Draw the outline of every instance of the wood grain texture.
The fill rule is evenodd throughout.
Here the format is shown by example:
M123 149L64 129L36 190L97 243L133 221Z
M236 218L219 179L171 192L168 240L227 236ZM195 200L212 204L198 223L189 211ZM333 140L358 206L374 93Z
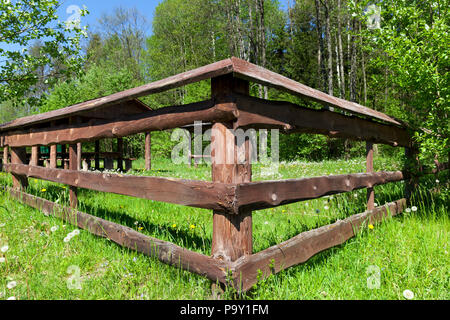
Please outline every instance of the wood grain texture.
M227 262L218 260L180 247L172 243L153 238L142 234L128 227L117 224L70 208L64 207L44 199L25 193L16 191L8 188L9 193L13 198L41 211L45 213L62 219L97 236L105 238L127 248L158 259L160 261L206 277L211 280L226 283L228 270L231 268Z
M10 149L11 157L11 162L12 164L23 165L27 162L27 155L26 148L12 148ZM16 173L12 173L13 187L18 190L23 190L27 188L28 186L28 180L26 176L21 174ZM4 165L5 170L6 172L6 165Z
M107 96L84 102L68 107L41 114L26 117L6 123L0 126L0 131L8 130L26 125L35 124L72 116L79 113L103 107L110 106L152 94L162 92L192 83L222 75L231 73L233 68L231 58L176 75L138 87L120 92Z
M250 153L248 149L250 145L247 140L238 142L232 130L235 127L233 122L223 123L214 123L212 129L211 137L212 181L228 184L237 184L251 181L251 163L249 160ZM252 210L233 210L224 211L213 211L213 229L211 253L213 257L227 261L234 261L244 255L252 254L253 249L252 232ZM217 105L221 105L226 97L235 92L243 94L249 94L249 83L240 79L236 79L231 74L211 79L211 93L213 98L215 98ZM239 162L239 157L244 160Z
M145 170L147 170L147 171L151 170L151 133L149 132L148 131L145 135Z
M266 181L237 184L236 191L236 200L234 204L235 208L250 208L254 210L268 208L305 200L318 198L323 196L347 192L363 188L370 188L377 185L399 181L406 179L406 174L400 171L393 172L360 173L343 175L335 175L309 178L274 181Z
M406 207L406 199L401 199L394 202L378 207L373 210L364 212L322 227L312 230L304 232L288 240L252 255L243 257L236 261L233 265L233 276L235 288L237 288L241 291L246 291L252 287L258 280L260 274L263 278L295 265L308 261L311 257L324 250L343 243L355 235L358 231L369 223L374 224L386 218L400 214Z
M181 127L199 121L228 121L236 118L237 112L234 103L222 103L219 105L214 105L214 100L208 100L188 105L167 107L152 111L113 120L93 120L88 123L63 125L54 127L8 132L2 135L2 145L18 146L44 145L83 142L96 140L104 138L112 138L123 137L135 134L152 131L157 131Z
M320 103L326 106L331 106L358 115L376 119L396 125L402 126L402 124L397 120L387 115L372 109L363 106L353 102L348 101L329 95L318 90L314 89L261 67L248 62L244 60L233 57L231 58L233 65L233 71L235 76L244 78L249 81L255 82L284 91L288 92L294 95L309 99Z
M369 120L359 118L325 110L318 110L302 107L288 102L278 101L270 101L242 95L236 95L236 105L240 113L235 126L242 128L253 128L280 129L287 133L301 132L306 133L323 134L335 138L343 138L355 140L369 141L375 143L387 144L393 146L408 146L412 143L407 130L399 127Z
M366 142L366 172L369 173L373 173L374 171L374 154L373 143L368 142L367 144ZM373 187L369 187L368 189L367 187L367 208L368 210L372 210L376 207L374 206L375 200L375 195Z
M177 179L153 177L137 176L121 174L86 172L74 170L64 170L13 164L8 164L4 167L7 172L14 173L22 176L50 181L81 188L124 195L153 200L201 208L219 210L230 210L234 197L235 186L209 182Z
M96 110L110 106L116 106L134 99L148 95L161 92L203 80L230 74L243 79L261 84L281 90L306 99L318 102L326 106L330 106L335 107L355 115L367 117L400 126L403 126L399 121L389 116L377 111L349 101L334 97L263 68L240 59L234 57L230 59L227 59L161 80L138 87L120 92L107 96L46 113L31 116L15 120L0 126L0 131L6 131L24 126L28 126L81 114L84 112Z

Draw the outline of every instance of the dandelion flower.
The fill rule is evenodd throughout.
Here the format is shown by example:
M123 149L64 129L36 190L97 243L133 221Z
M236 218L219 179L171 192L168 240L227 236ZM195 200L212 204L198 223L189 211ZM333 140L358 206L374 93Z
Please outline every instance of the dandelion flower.
M4 257L0 257L0 263L4 263L6 260Z
M4 245L6 246L1 247L0 251L3 253L7 252L9 248L8 245Z
M327 210L330 208L328 206L324 206L324 209Z
M58 226L53 226L50 230L52 231L50 232L54 232L58 230Z
M44 192L48 191L44 188L40 190L42 191L40 192Z
M80 234L80 230L76 229L72 231L72 234L75 235L79 235Z
M437 179L436 178L436 182L438 185L440 181Z
M138 229L140 231L142 231L144 229L141 225Z
M176 226L178 225L174 224L173 223L172 228L176 228Z
M405 298L410 300L414 298L414 293L410 290L407 289L403 291L403 295Z
M406 208L405 211L406 213L410 213L411 211L411 209L410 208Z
M12 289L17 286L17 282L16 281L12 281L8 283L7 286L8 289Z
M70 236L66 236L64 239L64 242L67 243L71 240L71 237Z
M411 211L416 212L417 211L417 207L416 206L412 206L411 209Z
M287 210L282 210L282 213L285 213L286 211Z
M374 226L371 224L370 225L369 223L368 228L372 230L374 229Z
M268 221L265 221L264 224L267 225L268 225Z
M12 296L8 298L6 299L8 300L15 300L17 299L13 296Z
M191 224L190 227L191 229L195 229L197 227L195 225Z

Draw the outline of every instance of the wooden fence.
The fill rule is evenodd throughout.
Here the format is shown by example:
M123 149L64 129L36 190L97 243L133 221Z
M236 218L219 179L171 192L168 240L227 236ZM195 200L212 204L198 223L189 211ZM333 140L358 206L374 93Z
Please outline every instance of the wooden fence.
M416 148L412 145L410 130L407 125L382 113L345 100L330 96L260 67L236 58L231 58L156 82L101 98L43 114L22 118L0 126L0 143L4 150L4 170L13 174L13 188L8 188L11 196L48 214L62 218L96 235L107 238L121 245L224 284L230 284L241 291L246 291L257 281L259 273L265 276L306 261L318 252L342 243L353 236L363 226L401 213L407 205L407 199L416 178L411 168L394 172L373 172L373 144L378 143L405 148L411 163L415 163ZM191 126L196 121L208 123L226 139L213 138L211 142L212 182L79 171L77 143L108 138L121 138L133 134ZM238 128L245 129L252 128L279 129L284 133L302 132L318 134L367 142L367 171L362 173L273 181L252 182L249 140L234 139L231 132ZM187 250L171 243L146 236L130 228L110 222L77 210L77 188L82 188L213 210L213 228L211 256L205 255ZM252 211L354 190L367 187L367 211L323 227L302 233L291 239L257 253L253 253L252 236ZM127 114L127 106L139 104L137 98L175 88L211 78L211 98L205 101L153 110L144 108ZM27 163L26 147L48 146L69 143L69 169L45 167ZM41 198L25 193L28 177L65 184L70 187L70 207L65 207ZM335 112L302 107L289 102L258 99L249 95L249 82L260 83L333 108ZM374 208L374 186L406 179L405 198ZM235 159L244 157L245 161L228 163L225 158L231 153ZM111 117L92 116L100 114L110 114L108 110L115 110ZM446 164L438 166L437 170L449 168ZM150 135L145 141L150 144Z

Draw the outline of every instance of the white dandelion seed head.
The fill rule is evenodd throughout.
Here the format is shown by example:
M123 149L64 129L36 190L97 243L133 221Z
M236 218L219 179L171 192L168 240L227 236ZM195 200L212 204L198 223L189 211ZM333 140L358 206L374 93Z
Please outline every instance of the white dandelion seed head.
M9 247L8 245L4 245L6 246L2 246L0 250L3 254L4 253L8 251Z
M67 243L71 240L71 237L70 236L66 236L64 239L64 242Z
M412 206L411 209L414 213L415 212L417 211L417 207L416 206Z
M12 296L8 298L6 299L8 300L15 300L17 299L13 296Z
M407 289L403 291L403 295L405 298L410 300L414 298L414 293L410 290Z
M265 221L264 224L267 225L268 225L268 221Z
M356 194L355 192L354 197L357 198L358 196L357 192Z
M53 226L50 230L53 232L57 231L58 230L58 226Z
M16 281L12 281L8 283L7 286L8 289L12 289L17 286L17 282Z
M379 205L376 203L374 203L374 207L377 207Z
M71 232L72 236L75 236L80 234L80 231L77 229L76 229Z
M0 263L4 263L6 260L4 257L0 257Z
M325 206L324 209L327 210L330 208L327 206Z
M440 181L437 179L436 178L436 182L438 185Z

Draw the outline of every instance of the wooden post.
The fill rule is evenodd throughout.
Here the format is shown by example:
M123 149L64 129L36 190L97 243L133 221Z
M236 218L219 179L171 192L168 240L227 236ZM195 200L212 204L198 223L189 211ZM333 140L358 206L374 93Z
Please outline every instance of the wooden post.
M100 168L100 142L101 141L97 140L95 142L95 170L99 170Z
M52 168L56 168L57 166L57 146L55 143L54 145L50 145L50 152L49 156L50 160L49 167ZM51 127L55 127L56 125L55 121L52 121L51 123Z
M39 148L38 146L32 146L31 154L30 165L33 166L38 166Z
M118 156L117 163L118 163L117 167L119 171L123 171L123 138L118 138L117 141L117 151L119 154L119 158Z
M418 181L417 175L417 171L419 170L417 157L418 151L413 147L411 148L405 148L406 166L404 169L410 176L409 180L405 180L405 197L407 200L407 205L410 205L411 196L413 191L417 185Z
M21 147L19 148L11 148L11 163L16 164L26 164L27 160L27 154L26 149L25 147ZM13 183L13 187L14 189L23 190L27 188L28 186L28 180L26 176L17 175L13 173L12 176Z
M76 170L81 171L82 167L82 143L78 143L76 144L77 148L77 158L76 162L77 168Z
M213 211L213 230L211 254L216 258L227 261L234 261L244 255L248 255L252 254L252 210L243 210L237 214L229 212ZM239 153L243 152L245 146L250 146L247 140L238 147L237 140L233 132L233 123L214 123L211 141L212 150L211 154L212 158L212 180L224 183L238 183L251 181L251 164L249 157L251 153L247 150L245 156L245 162L241 164L237 163ZM236 79L229 75L212 79L212 95L220 103L220 99L233 91L242 94L249 94L249 85L247 81Z
M78 152L78 144L70 144L69 147L69 170L79 170L78 159L77 150ZM69 186L69 195L70 207L75 209L78 205L77 192L77 187L71 186ZM70 117L69 122L69 123L73 123L75 119L71 118Z
M374 171L373 161L374 159L374 154L373 143L369 142L366 142L366 172L369 173L373 173ZM367 208L368 210L372 210L375 208L374 203L375 196L374 192L374 188L373 187L371 188L367 188Z
M9 154L8 146L4 146L3 155L3 164L8 164L8 160Z
M57 166L57 145L51 145L50 148L50 168L56 168Z
M113 159L107 156L104 159L104 169L107 170L113 170L114 168L114 163Z
M147 132L145 135L145 170L151 170L151 132Z

